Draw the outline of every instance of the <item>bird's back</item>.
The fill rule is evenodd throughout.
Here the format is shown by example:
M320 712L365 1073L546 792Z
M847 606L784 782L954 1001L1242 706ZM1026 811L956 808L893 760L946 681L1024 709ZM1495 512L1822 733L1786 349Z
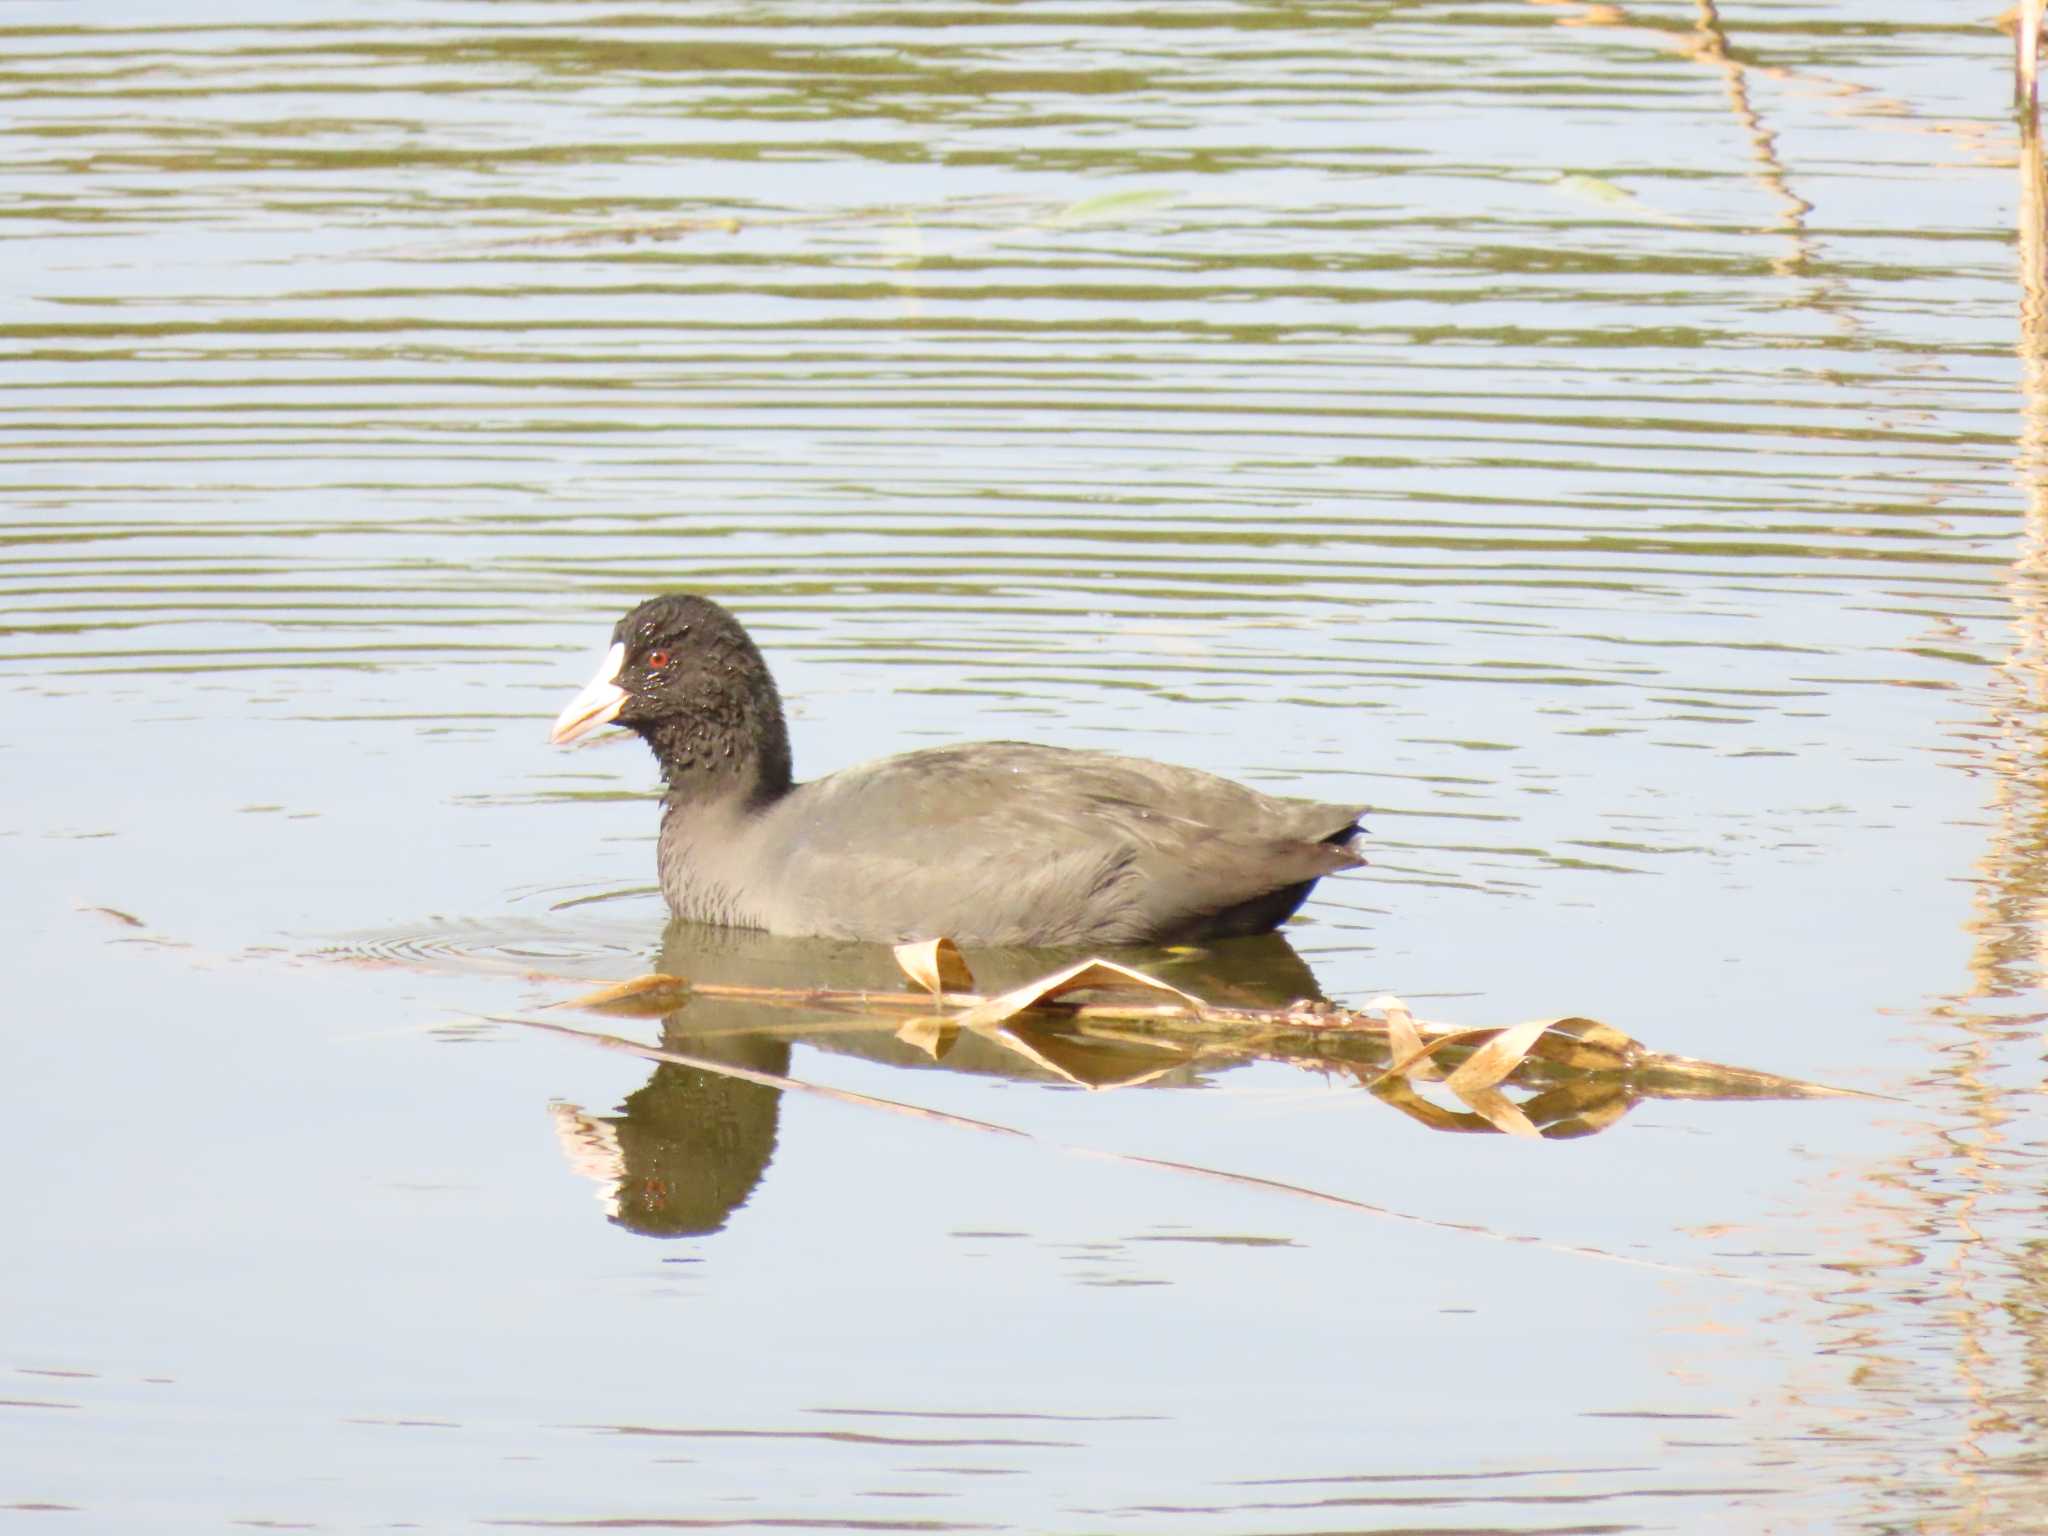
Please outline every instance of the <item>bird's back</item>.
M1353 846L1362 809L1269 795L1198 770L1109 754L1007 742L986 742L907 753L804 783L762 809L676 802L665 817L661 849L662 885L679 916L781 932L890 942L941 935L971 945L1105 946L1171 942L1263 931L1286 919L1320 876L1364 862Z

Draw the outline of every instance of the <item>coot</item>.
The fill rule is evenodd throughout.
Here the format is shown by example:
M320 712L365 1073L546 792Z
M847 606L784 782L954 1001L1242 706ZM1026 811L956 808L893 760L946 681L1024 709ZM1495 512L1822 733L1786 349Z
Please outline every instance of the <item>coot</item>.
M657 855L662 891L678 918L785 934L889 942L944 936L974 946L1103 947L1185 942L1268 931L1295 912L1320 876L1362 864L1362 808L1266 795L1206 772L1108 753L999 741L918 750L796 784L780 696L760 652L734 615L702 595L672 594L643 602L618 622L599 672L559 715L550 738L560 745L612 721L638 732L652 748L667 786Z

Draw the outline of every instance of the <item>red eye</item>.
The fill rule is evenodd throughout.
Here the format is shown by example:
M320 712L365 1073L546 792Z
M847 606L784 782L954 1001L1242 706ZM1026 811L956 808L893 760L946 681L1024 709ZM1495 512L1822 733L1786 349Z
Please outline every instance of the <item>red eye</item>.
M657 649L647 654L646 664L650 670L662 670L669 666L672 659L671 653L665 649Z

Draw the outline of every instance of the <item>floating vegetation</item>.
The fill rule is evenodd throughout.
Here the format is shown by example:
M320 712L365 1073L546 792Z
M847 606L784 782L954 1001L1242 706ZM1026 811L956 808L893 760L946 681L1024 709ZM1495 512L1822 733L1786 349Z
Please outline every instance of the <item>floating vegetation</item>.
M1398 998L1381 997L1362 1010L1309 1000L1278 1007L1218 1006L1133 967L1101 957L1082 960L999 994L976 993L970 966L956 946L942 939L897 947L896 960L913 991L700 983L654 972L552 1006L641 1017L686 1011L692 997L758 1004L765 1013L759 1031L800 1040L844 1027L885 1029L934 1060L944 1060L964 1032L993 1043L1049 1077L1098 1091L1155 1081L1181 1067L1273 1062L1354 1080L1380 1100L1431 1129L1561 1139L1603 1131L1642 1099L1805 1099L1872 1095L1652 1050L1611 1025L1577 1016L1533 1020L1505 1027L1461 1028L1419 1021ZM515 1020L662 1060L808 1091L814 1086L556 1024L521 1017ZM773 1010L806 1013L802 1023L777 1025Z

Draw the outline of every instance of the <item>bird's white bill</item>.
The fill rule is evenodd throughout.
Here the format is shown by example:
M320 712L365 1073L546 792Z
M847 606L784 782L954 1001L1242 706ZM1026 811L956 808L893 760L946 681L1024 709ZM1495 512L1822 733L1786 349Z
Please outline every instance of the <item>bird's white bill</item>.
M561 745L574 741L614 719L626 700L627 694L616 682L625 662L625 645L621 642L613 645L595 675L558 716L550 736L551 744Z

